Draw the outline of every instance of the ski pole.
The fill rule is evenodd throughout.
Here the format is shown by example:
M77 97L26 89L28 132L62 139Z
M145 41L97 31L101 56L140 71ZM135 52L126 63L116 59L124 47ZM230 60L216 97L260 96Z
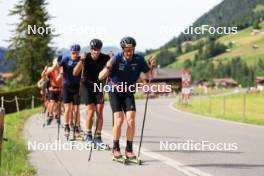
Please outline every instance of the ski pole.
M78 111L79 111L79 110L78 106L80 105L75 105L76 107L75 111L74 109L73 112L74 118L73 116L74 120L74 126L73 133L73 137L72 141L75 141L76 140L75 133L77 121L78 115L80 115ZM82 66L81 75L80 86L78 94L79 98L80 98L81 89L82 85L83 77L84 70L84 66Z
M99 122L98 123L98 118L97 116L96 122L94 134L93 139L94 142L95 138L95 137L97 129ZM92 148L91 146L88 160L88 162L90 162L92 154ZM103 90L103 94L101 99L101 103L103 103L104 99L105 92ZM105 82L106 85L108 82L108 76ZM102 112L99 112L98 117L99 115L99 119L100 117ZM102 110L103 112L103 109Z
M58 122L57 123L58 127L58 131L57 140L59 140L60 129L61 119L61 106L62 102L61 104L61 98L59 97L60 98L59 101L59 108L58 106L59 110L58 120L57 118Z
M148 91L147 94L145 105L143 120L141 134L139 147L138 152L138 159L140 156L141 147L142 143L144 130L146 117L148 103L150 91ZM151 81L150 77L148 81L149 87L150 85ZM154 68L151 68L151 73L153 69Z
M96 119L95 130L93 136L94 134L92 141L93 139L93 144L94 142L97 129L98 124L97 126L98 123L98 119ZM90 149L89 157L88 158L88 162L90 162L92 154L93 146L91 146ZM95 147L95 144L94 145Z

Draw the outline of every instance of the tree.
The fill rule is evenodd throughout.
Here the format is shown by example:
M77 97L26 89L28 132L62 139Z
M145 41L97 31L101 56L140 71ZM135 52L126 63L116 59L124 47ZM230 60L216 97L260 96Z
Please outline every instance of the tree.
M177 53L177 56L181 55L183 53L181 44L180 43L177 47L176 53L177 51L176 55Z
M156 56L158 64L162 67L164 67L176 61L176 54L168 50L164 49L158 54L156 55L158 56Z
M259 20L256 19L254 20L252 25L254 29L260 29Z
M28 29L30 27L35 28L33 27L45 29L51 28L47 21L51 18L50 17L47 12L45 6L47 5L46 0L20 0L15 6L13 10L10 11L10 15L15 15L19 16L19 22L16 26L13 36L9 41L8 51L6 55L6 61L10 60L14 61L13 69L16 76L21 76L22 79L19 82L19 84L24 85L28 85L35 84L39 78L42 71L45 65L52 62L54 55L54 50L50 46L53 36L50 30L46 30L44 34L38 33L34 33Z

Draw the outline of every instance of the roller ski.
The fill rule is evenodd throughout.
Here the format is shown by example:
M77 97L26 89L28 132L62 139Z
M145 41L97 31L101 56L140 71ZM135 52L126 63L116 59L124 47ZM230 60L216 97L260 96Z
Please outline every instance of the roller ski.
M110 146L102 141L101 136L97 136L94 140L94 148L100 151L109 151L110 150Z
M132 152L127 152L126 150L124 158L125 159L127 164L129 164L129 163L141 165L141 160Z
M112 161L118 162L123 164L126 165L127 164L126 160L122 155L120 151L120 150L115 149L113 152Z
M84 141L84 137L82 133L80 131L80 127L76 126L74 128L73 135L73 139L70 140L72 141L76 141L76 140L80 141Z
M69 140L70 132L70 128L68 124L66 124L64 128L64 135L65 135L67 142Z

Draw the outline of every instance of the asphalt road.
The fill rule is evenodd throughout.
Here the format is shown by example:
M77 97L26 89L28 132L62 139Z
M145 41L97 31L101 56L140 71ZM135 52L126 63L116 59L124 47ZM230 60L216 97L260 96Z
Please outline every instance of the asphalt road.
M92 160L88 163L89 150L77 150L75 146L72 150L66 150L42 151L38 150L32 151L29 156L31 162L36 169L38 175L54 175L58 176L63 175L106 175L110 176L127 175L171 175L180 176L184 175L191 176L201 175L208 176L264 176L264 127L243 124L239 123L213 119L187 113L176 110L171 107L171 103L175 102L175 99L151 99L149 103L143 143L141 159L143 160L143 165L129 165L127 166L111 161L111 151L98 151L94 150L92 154ZM57 136L57 130L55 122L50 126L42 128L43 118L42 114L37 114L28 120L25 125L24 131L27 141L33 143L47 143L51 142L55 143ZM109 104L106 103L104 111L104 120L103 140L112 146L111 138L112 122L112 115ZM139 143L141 127L144 109L144 100L137 100L136 134L134 151L137 151L137 147ZM122 145L126 140L125 136L126 128L126 124L124 123L122 134ZM63 135L61 128L60 143L68 143ZM82 111L82 121L84 124L85 114L85 108ZM200 147L204 143L204 149L198 148L191 148L195 145ZM78 144L84 144L84 142L78 142ZM124 152L124 144L121 151ZM221 148L213 148L219 146Z

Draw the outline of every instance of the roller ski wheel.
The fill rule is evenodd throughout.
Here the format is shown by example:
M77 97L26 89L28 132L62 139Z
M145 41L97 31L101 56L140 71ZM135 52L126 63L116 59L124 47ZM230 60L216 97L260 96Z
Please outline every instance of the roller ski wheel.
M136 158L127 158L125 155L125 159L127 163L130 163L140 165L142 164L142 161L140 159Z
M121 156L120 158L116 158L115 156L112 156L112 161L114 161L122 164L125 165L127 164L126 160L124 159L125 158Z
M75 138L74 139L78 141L85 141L83 134L78 134L80 135L75 135Z
M127 163L135 164L140 165L142 164L142 161L136 156L131 152L126 152L125 156L124 157Z
M116 151L113 151L112 161L113 161L124 164L125 166L127 164L126 159L121 155L120 151L114 150Z

